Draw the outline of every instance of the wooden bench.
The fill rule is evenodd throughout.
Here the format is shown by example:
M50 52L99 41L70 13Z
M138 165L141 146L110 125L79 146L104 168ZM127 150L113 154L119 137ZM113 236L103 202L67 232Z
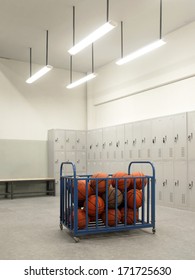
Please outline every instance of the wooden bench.
M2 194L0 191L0 196L5 196L3 197L8 198L10 197L12 200L14 197L15 196L20 196L20 195L24 196L24 195L28 196L34 194L40 194L51 195L55 196L55 179L53 178L21 178L19 179L0 179L0 185L3 184L5 185L5 190ZM46 189L44 190L39 190L41 191L35 190L33 192L33 188L32 186L32 191L28 192L27 191L17 192L14 191L14 185L18 185L20 183L36 184L39 183L45 183L46 187Z

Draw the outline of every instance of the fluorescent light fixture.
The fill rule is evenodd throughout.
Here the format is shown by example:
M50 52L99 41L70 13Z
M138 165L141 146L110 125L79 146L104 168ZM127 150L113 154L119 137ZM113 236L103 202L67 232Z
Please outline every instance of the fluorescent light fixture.
M29 78L26 80L26 83L32 83L44 75L51 70L52 70L53 66L49 65L47 65L45 66Z
M113 21L108 21L100 27L90 34L85 38L78 43L76 44L70 49L67 51L72 55L74 55L81 51L83 49L91 44L106 34L117 26L117 23Z
M118 65L122 65L135 59L156 49L164 45L165 44L167 43L161 39L161 40L156 41L136 51L122 58L115 63Z
M88 75L72 83L67 86L68 89L70 89L80 85L96 77L98 75L94 73L92 73Z

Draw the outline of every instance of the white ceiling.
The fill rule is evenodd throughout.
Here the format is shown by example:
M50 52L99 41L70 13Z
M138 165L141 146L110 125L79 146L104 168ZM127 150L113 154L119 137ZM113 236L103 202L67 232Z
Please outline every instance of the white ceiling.
M77 42L85 36L101 25L106 22L107 0L0 0L0 57L9 58L21 61L29 62L29 47L32 47L32 57L33 63L45 65L45 41L46 31L48 28L49 34L49 63L55 67L69 69L69 55L66 51L73 45L73 6L75 6L76 14L76 20L75 33ZM94 44L94 60L96 69L120 57L120 22L123 21L124 27L124 55L153 41L159 38L160 8L160 0L109 0L109 19L118 22L118 27ZM163 0L163 22L162 29L164 37L174 30L195 20L195 0ZM91 47L88 47L80 53L73 57L73 70L83 72L91 71Z

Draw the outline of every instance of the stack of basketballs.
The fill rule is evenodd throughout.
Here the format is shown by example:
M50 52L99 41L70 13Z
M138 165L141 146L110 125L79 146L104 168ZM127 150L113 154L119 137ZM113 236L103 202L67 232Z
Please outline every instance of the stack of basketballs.
M102 220L105 225L111 226L115 226L120 223L125 223L129 225L135 223L138 218L138 210L142 205L142 185L145 186L147 182L147 180L144 174L140 172L134 172L130 175L124 172L120 171L110 176L105 173L101 172L93 174L89 179L83 178L77 180L78 190L78 229L82 229L86 227L86 211L88 214L88 223L96 221L96 217ZM86 202L86 194L88 188L88 198ZM134 218L134 210L136 210L136 214ZM106 192L106 185L109 188ZM106 221L106 212L107 214L107 224ZM136 221L133 220L136 216ZM74 213L72 217L74 219ZM134 202L136 204L134 207ZM138 177L140 178L133 178Z

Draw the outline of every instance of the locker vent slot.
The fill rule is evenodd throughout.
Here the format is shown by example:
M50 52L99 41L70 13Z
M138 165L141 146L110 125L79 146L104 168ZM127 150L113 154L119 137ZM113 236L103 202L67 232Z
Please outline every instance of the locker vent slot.
M171 191L170 196L170 202L173 203L173 193Z
M181 147L181 157L184 158L185 156L185 147Z
M147 149L147 157L150 158L151 156L150 149Z
M173 158L173 148L169 148L169 157L172 158Z
M185 204L186 203L185 194L182 194L182 204Z
M162 193L163 192L159 191L159 200L162 201Z

